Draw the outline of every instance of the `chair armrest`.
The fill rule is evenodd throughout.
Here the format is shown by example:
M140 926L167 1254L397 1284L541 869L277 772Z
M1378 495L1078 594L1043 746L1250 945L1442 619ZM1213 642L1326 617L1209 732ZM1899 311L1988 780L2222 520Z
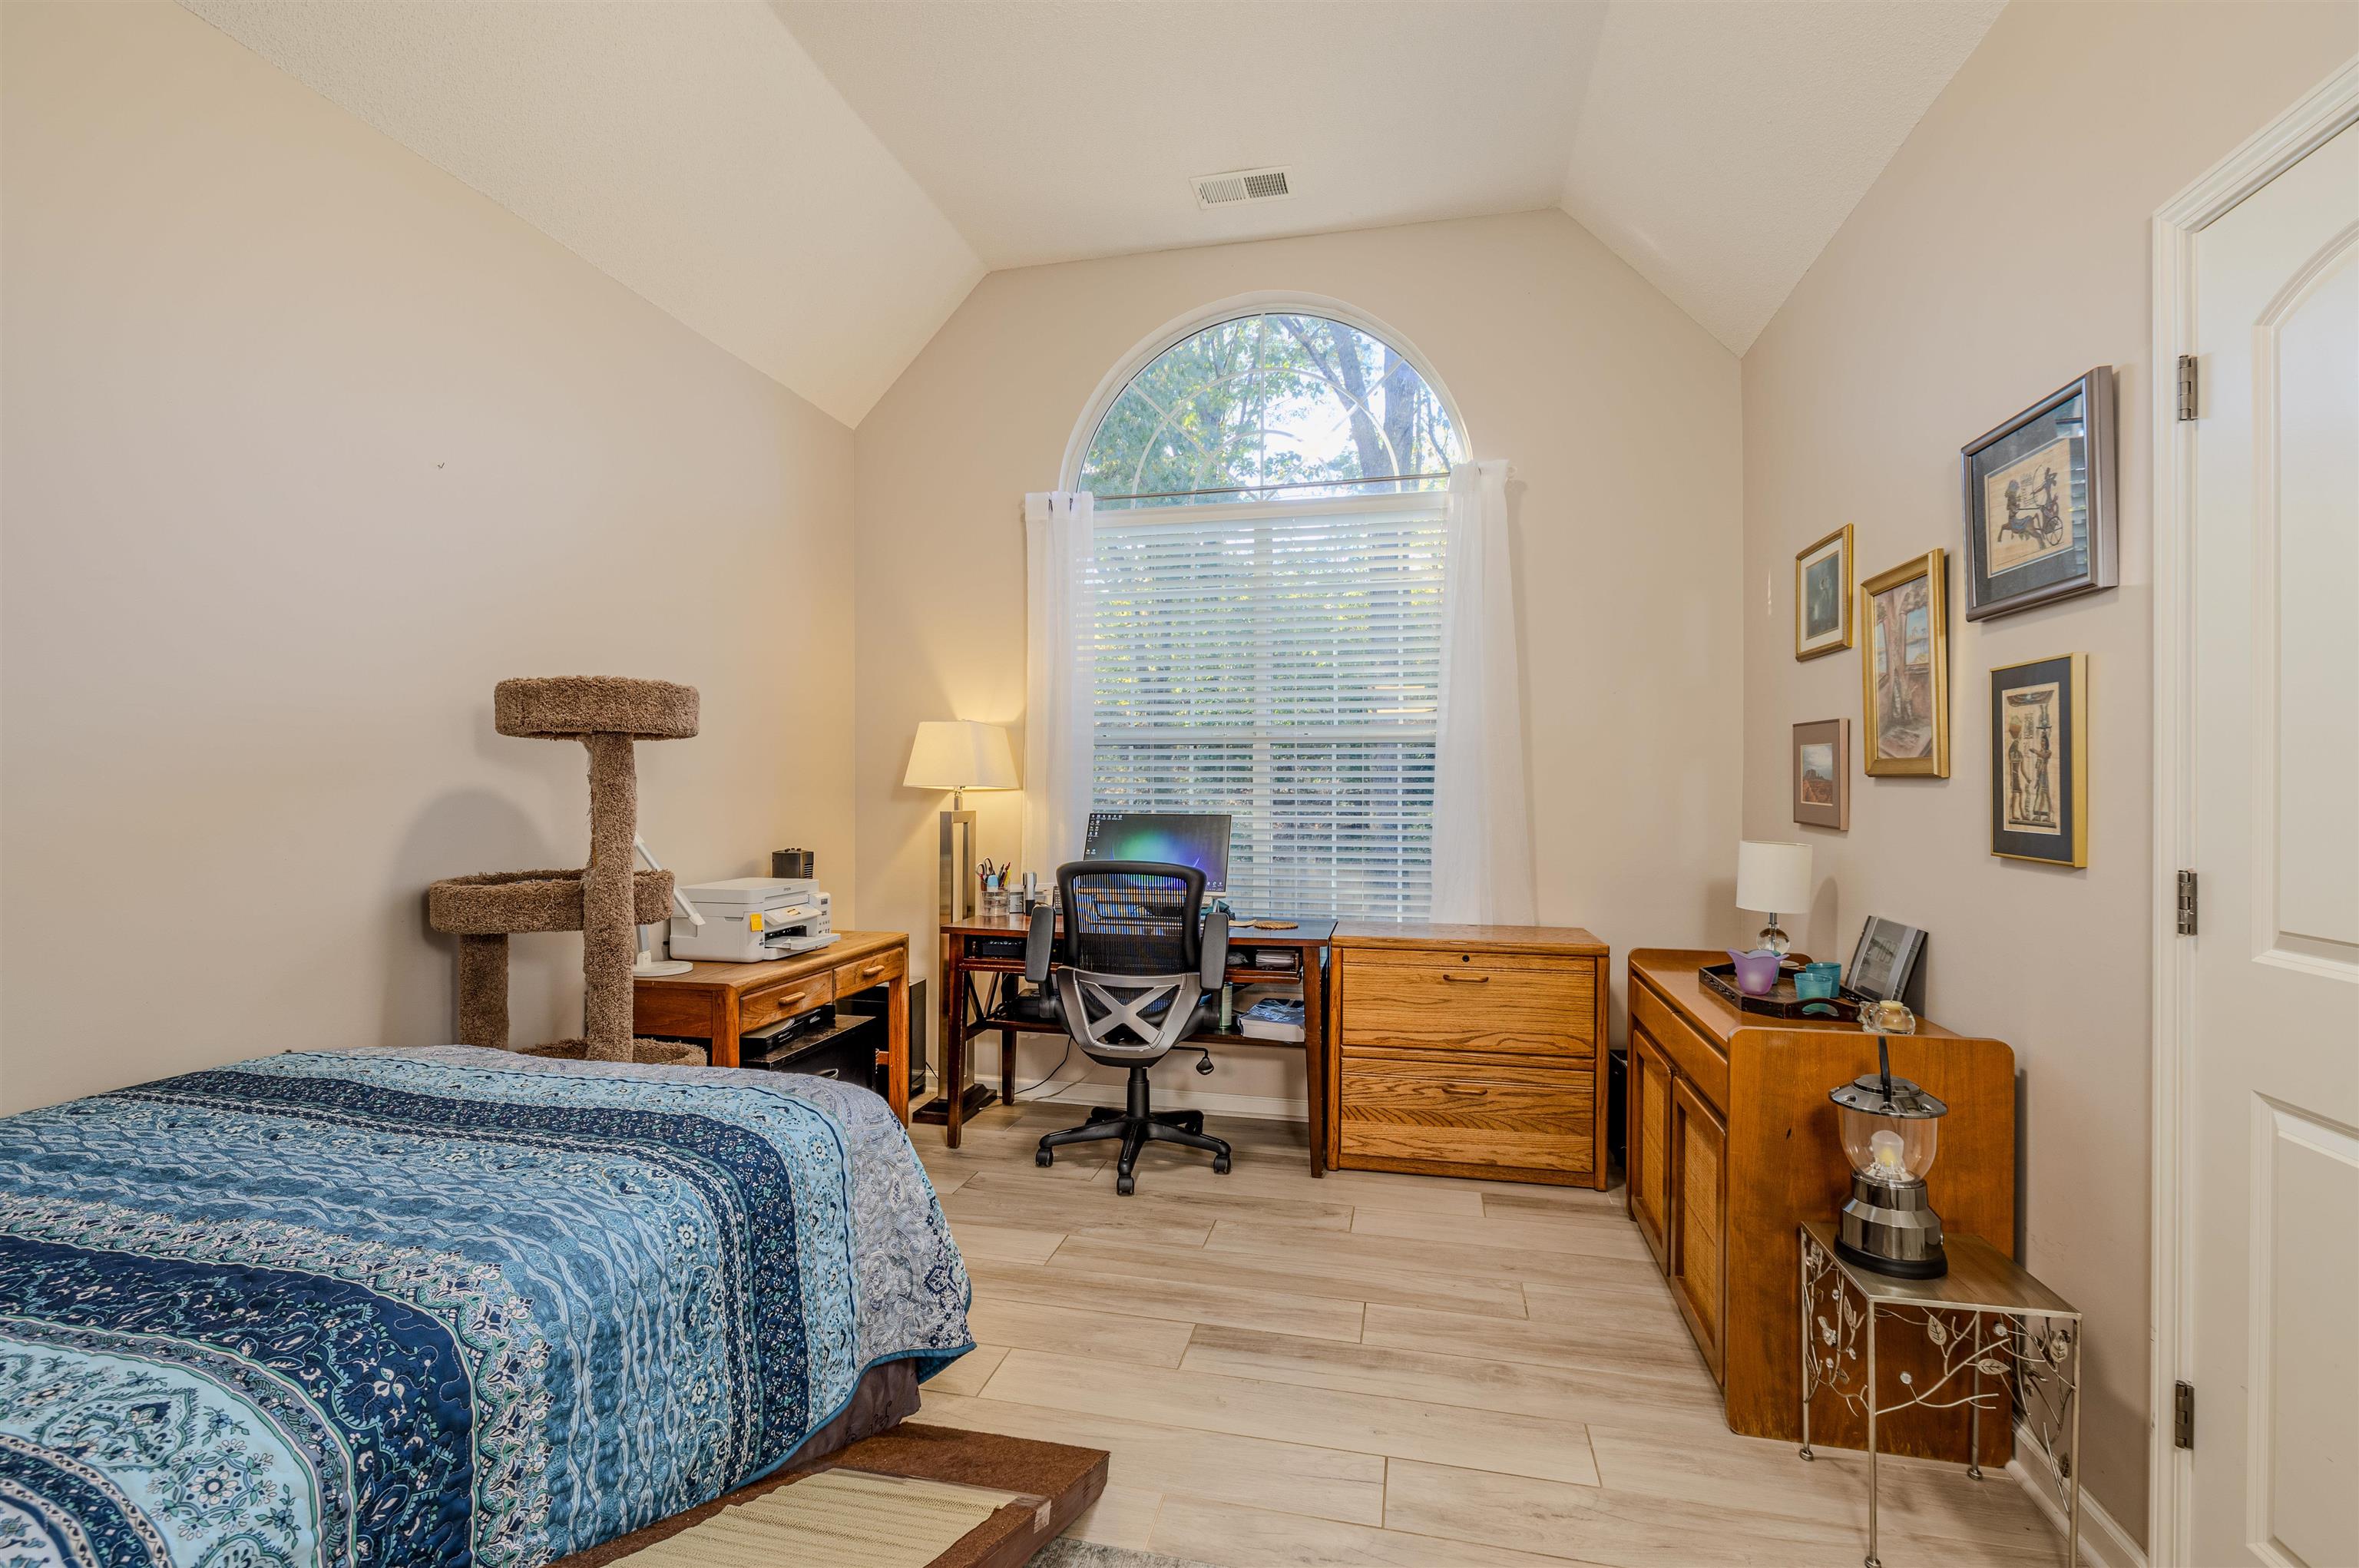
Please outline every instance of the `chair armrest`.
M1056 910L1052 903L1034 907L1030 913L1026 951L1025 978L1029 982L1038 985L1046 984L1049 976L1056 928Z
M1200 981L1206 991L1217 992L1223 984L1227 955L1230 916L1227 910L1215 909L1206 917L1202 935Z

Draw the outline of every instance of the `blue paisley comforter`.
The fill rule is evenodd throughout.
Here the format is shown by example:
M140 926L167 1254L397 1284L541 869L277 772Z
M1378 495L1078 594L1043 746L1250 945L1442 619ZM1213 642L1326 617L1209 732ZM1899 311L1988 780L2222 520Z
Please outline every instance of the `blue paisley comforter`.
M842 1409L869 1367L910 1357L925 1377L968 1349L968 1281L926 1174L881 1098L821 1079L774 1073L564 1062L453 1047L280 1055L0 1119L0 1568L538 1565L696 1504L773 1468Z

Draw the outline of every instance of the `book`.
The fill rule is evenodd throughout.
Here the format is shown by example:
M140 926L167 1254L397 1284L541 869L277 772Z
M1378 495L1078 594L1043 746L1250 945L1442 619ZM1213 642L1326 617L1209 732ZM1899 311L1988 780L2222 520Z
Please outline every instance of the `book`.
M1239 1031L1251 1038L1300 1042L1305 1037L1305 1004L1299 997L1268 997L1256 1003L1236 1018Z

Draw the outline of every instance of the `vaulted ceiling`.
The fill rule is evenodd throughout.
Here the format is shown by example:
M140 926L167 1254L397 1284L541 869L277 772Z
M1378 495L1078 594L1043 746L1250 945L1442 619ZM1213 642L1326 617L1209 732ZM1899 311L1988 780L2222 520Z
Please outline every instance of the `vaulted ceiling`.
M691 327L850 425L858 421L987 269L1130 252L1560 205L1725 344L1743 353L1996 16L2001 0L474 0L181 1L283 69L524 218ZM1266 164L1290 168L1298 194L1268 205L1200 210L1190 177Z

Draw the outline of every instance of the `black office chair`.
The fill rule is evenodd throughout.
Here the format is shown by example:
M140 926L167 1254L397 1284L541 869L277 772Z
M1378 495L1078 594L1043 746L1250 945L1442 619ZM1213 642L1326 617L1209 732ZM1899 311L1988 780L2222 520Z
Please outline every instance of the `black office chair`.
M1056 910L1044 907L1033 910L1027 942L1026 977L1037 985L1052 983L1066 1032L1093 1062L1128 1068L1126 1107L1093 1109L1084 1124L1040 1138L1036 1163L1050 1166L1057 1148L1084 1141L1121 1139L1115 1190L1125 1196L1134 1191L1136 1157L1147 1141L1168 1141L1210 1151L1215 1173L1231 1170L1231 1146L1203 1133L1201 1111L1152 1112L1147 1072L1188 1036L1214 1024L1225 966L1228 915L1218 909L1200 924L1205 880L1202 871L1180 865L1131 861L1082 861L1060 866L1058 879L1065 918L1061 942L1056 932Z

